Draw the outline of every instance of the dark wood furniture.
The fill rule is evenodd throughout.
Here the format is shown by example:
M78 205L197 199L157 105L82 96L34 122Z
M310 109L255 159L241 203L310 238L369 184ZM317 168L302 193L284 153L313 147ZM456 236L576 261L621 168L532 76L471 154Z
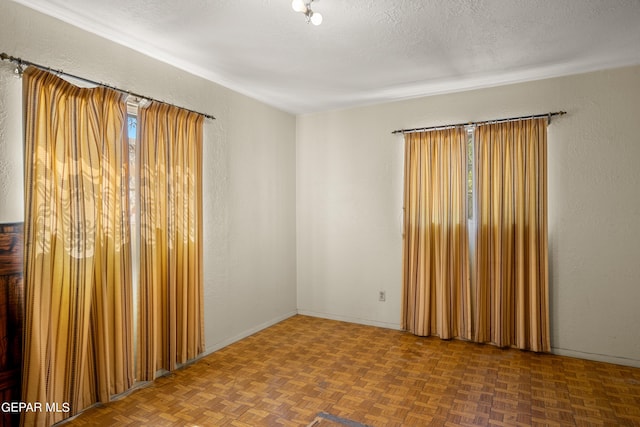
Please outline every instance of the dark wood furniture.
M10 224L0 224L0 402L20 401L22 350L22 336L24 312L23 257L23 223L12 223ZM4 412L0 412L0 426L16 425L17 415Z

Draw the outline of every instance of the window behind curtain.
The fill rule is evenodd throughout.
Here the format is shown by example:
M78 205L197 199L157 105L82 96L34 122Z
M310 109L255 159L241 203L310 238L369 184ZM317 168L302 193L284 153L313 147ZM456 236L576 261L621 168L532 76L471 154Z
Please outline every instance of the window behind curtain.
M443 338L460 337L536 351L549 351L548 277L546 207L546 118L482 125L466 130L455 128L456 137L441 130L405 134L405 204L403 246L403 327L418 335L436 335ZM464 203L465 226L453 219ZM464 167L463 190L459 188L458 176ZM468 241L461 238L458 231L463 228ZM457 199L461 190L464 194L464 200ZM464 154L455 156L463 148Z

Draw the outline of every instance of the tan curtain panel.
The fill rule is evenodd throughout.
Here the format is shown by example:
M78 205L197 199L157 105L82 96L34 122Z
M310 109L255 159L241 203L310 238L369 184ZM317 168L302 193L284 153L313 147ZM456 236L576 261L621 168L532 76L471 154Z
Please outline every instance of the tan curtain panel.
M139 380L153 380L158 370L174 370L178 364L193 358L204 351L203 315L202 232L202 116L176 107L152 102L147 108L140 109L138 117L138 139L140 158L140 222L141 232L140 255L139 326Z
M464 129L449 129L437 131L405 134L404 232L403 237L403 288L402 325L404 329L421 336L435 335L445 339L456 337L471 339L471 312L467 222L466 215L466 133Z
M93 403L109 401L110 396L128 390L133 382L130 237L126 213L128 209L127 134L126 105L120 93L105 88L80 89L46 72L29 67L24 74L23 83L25 114L25 310L23 377L23 402L42 402L43 412L24 412L22 421L24 425L50 425L77 413ZM45 402L58 404L62 412L44 411Z
M500 346L510 346L537 351L550 351L548 293L546 147L546 118L480 126L475 129L475 154L478 213L477 224L475 268L477 306L475 340L481 342L490 342Z

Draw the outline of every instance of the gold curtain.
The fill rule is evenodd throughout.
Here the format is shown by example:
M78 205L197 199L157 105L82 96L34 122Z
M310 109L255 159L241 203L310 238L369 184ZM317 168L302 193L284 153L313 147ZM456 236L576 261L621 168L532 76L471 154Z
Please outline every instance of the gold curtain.
M548 300L547 214L546 159L546 118L480 126L475 130L475 146L476 182L478 206L475 270L477 304L475 340L536 351L550 351Z
M24 73L23 84L25 115L25 307L23 378L23 402L42 402L42 411L23 413L22 423L26 425L50 425L77 413L93 403L109 401L110 396L128 390L133 382L130 241L130 232L127 220L128 204L128 163L126 105L120 93L105 88L80 89L47 72L30 68ZM61 412L46 411L45 403L57 404Z
M203 315L202 234L202 116L176 107L152 102L147 108L140 109L138 117L138 142L140 149L140 213L141 219L139 315L139 380L153 380L158 369L173 370L179 364L193 358L204 351Z
M471 313L466 201L466 133L464 129L457 128L430 132L412 133L405 135L404 229L403 238L403 290L402 323L404 329L421 336L435 335L445 339L456 337L471 339Z

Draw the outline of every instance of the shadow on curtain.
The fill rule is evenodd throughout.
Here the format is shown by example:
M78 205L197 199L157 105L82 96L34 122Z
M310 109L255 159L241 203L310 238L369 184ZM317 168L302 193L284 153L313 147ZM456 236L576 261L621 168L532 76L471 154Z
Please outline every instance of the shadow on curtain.
M121 94L107 88L81 89L45 71L29 68L23 76L25 115L25 329L23 372L23 402L56 403L63 412L40 411L23 413L23 425L49 425L75 414L94 403L108 401L110 396L128 390L133 382L130 232L124 212L128 212L128 194L126 105Z
M140 108L138 116L138 142L140 149L141 198L140 207L141 220L139 318L139 380L153 380L158 370L174 370L177 365L195 357L204 351L203 309L202 220L202 158L203 116L167 104L151 103L148 107Z

